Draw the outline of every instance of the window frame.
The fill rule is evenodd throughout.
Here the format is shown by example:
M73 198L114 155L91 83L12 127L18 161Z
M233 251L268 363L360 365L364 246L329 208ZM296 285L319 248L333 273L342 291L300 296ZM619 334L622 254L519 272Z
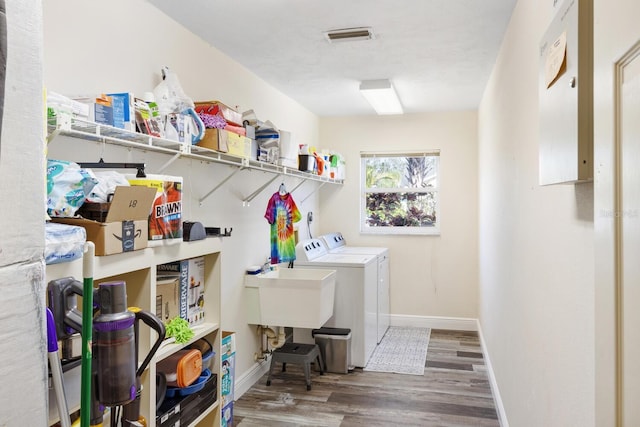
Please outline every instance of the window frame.
M388 151L360 152L360 207L359 227L361 234L388 235L440 235L440 210L441 168L440 169L441 154L439 149L426 150ZM407 226L395 226L373 227L366 225L367 214L366 213L366 207L367 195L373 193L414 193L418 194L433 193L435 201L435 211L436 221L434 226L425 227ZM376 157L382 158L397 157L402 157L406 158L417 157L436 157L436 185L433 187L410 189L412 188L384 188L370 189L366 188L366 163L368 159Z

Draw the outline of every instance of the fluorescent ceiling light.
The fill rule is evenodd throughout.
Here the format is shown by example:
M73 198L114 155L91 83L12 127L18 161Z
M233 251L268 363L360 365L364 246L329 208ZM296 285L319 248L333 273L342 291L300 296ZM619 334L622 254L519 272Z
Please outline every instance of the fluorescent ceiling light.
M394 89L390 81L385 79L380 80L375 80L363 81L360 85L360 90L363 95L375 110L377 114L381 115L402 114L403 112L402 106Z
M370 27L360 27L358 28L350 28L333 30L325 32L324 34L327 39L330 43L350 41L366 40L370 40L375 38L375 37Z

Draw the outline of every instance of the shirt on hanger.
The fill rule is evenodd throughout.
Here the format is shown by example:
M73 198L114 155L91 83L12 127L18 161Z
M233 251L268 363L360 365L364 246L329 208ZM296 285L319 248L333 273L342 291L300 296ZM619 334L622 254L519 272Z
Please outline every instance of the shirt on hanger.
M278 191L271 196L265 213L265 217L271 226L270 238L271 250L271 264L294 261L296 259L295 250L295 241L293 224L301 220L301 214L289 192L282 196Z

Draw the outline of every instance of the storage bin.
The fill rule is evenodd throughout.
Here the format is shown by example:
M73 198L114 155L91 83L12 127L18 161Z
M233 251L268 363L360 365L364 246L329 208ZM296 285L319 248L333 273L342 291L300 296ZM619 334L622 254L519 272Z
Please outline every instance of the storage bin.
M166 376L167 386L176 387L186 387L190 385L198 379L202 372L202 355L200 351L195 349L180 350L161 361L157 365L157 370Z
M312 330L312 335L319 348L327 372L347 374L352 369L350 357L351 353L351 330L343 328L322 328Z

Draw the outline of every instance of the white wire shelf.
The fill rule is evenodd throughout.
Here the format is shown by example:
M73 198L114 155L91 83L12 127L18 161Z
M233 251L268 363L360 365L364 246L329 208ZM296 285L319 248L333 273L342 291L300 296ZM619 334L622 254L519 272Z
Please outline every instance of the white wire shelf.
M216 151L195 145L191 145L113 127L79 119L74 118L69 121L50 122L48 126L48 141L50 142L58 135L99 142L141 150L151 151L175 156L195 159L203 161L287 176L291 176L306 180L332 184L343 184L343 180L332 179L297 170L298 169L258 161Z

